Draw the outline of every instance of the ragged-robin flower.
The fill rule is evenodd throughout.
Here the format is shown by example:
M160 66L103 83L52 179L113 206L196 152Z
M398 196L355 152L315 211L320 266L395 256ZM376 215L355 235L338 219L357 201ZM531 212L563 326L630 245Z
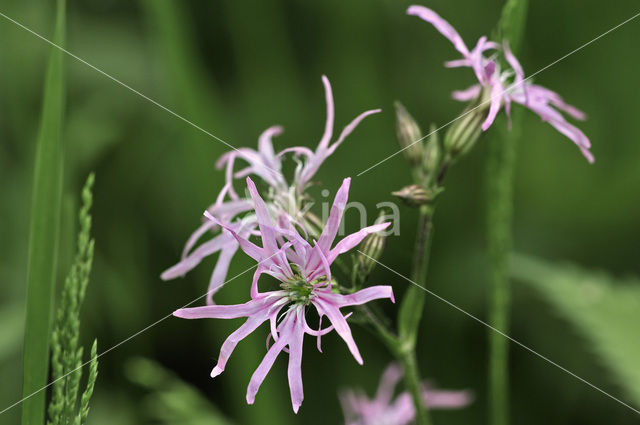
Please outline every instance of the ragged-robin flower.
M335 142L331 144L334 124L334 104L331 86L327 77L322 76L326 100L326 121L323 135L315 151L305 147L292 147L276 153L271 139L283 132L281 126L273 126L264 131L259 138L257 150L246 148L235 149L223 155L217 163L217 168L225 168L226 182L216 201L207 211L218 221L205 220L189 238L183 250L180 262L163 272L161 276L164 281L183 276L197 265L207 256L220 253L210 279L207 296L207 304L213 304L213 296L224 284L230 263L238 248L238 244L230 234L223 232L217 222L234 229L243 239L251 236L257 229L256 217L252 212L253 205L250 197L237 195L233 185L235 180L250 175L258 176L269 187L265 197L269 211L275 215L286 213L291 220L311 235L316 234L317 226L310 223L305 215L307 198L304 192L309 183L325 159L329 157L362 120L369 115L380 112L379 109L364 111L345 127ZM298 163L291 183L281 173L283 160L288 153ZM196 247L199 240L207 233L214 233L212 238ZM235 165L242 161L248 165L236 171Z
M411 395L407 392L403 392L394 398L395 388L402 377L402 369L398 364L392 363L387 367L382 376L375 397L371 399L361 392L355 392L351 390L346 390L339 394L346 425L407 425L414 422L415 416L415 409ZM430 409L452 409L466 407L471 401L471 394L467 391L438 390L425 383L422 392L423 403Z
M355 247L369 234L385 229L390 223L378 224L364 228L334 243L348 198L350 179L345 179L334 200L328 220L317 241L312 244L298 234L296 227L287 214L279 213L276 221L272 220L267 204L260 196L253 181L247 176L248 189L253 205L263 246L259 246L240 234L231 226L221 222L207 212L207 218L221 226L237 241L244 252L258 262L251 286L251 301L237 305L214 305L180 309L174 312L175 316L188 319L203 318L229 319L243 317L247 318L244 324L229 336L222 346L218 360L210 376L215 377L224 371L227 361L238 343L265 322L270 321L270 337L274 341L251 378L246 397L248 403L252 404L259 388L280 352L289 350L288 374L293 410L297 412L303 400L303 390L301 370L303 340L305 333L317 337L317 346L321 351L321 336L334 329L343 340L358 363L364 363L341 308L363 304L375 299L388 298L394 300L391 286L372 286L350 294L343 295L332 290L331 265L339 255ZM258 280L263 273L269 275L280 281L280 289L263 292L258 289ZM306 315L313 307L320 319L318 329L312 329L307 322ZM321 323L325 315L331 324L322 330Z
M542 119L575 143L590 163L595 159L589 150L591 146L590 141L584 133L565 119L562 112L578 120L585 120L585 114L576 108L566 103L560 95L544 87L532 83L525 77L521 65L509 49L508 42L504 41L502 46L496 42L488 41L486 37L481 37L474 48L470 51L455 29L431 9L416 4L408 8L407 13L418 17L430 23L443 35L452 42L456 50L462 54L462 59L445 62L446 67L471 67L479 82L466 89L453 92L453 98L460 101L475 101L478 107L489 103L488 113L481 125L483 132L489 128L502 108L509 118L512 102L520 104L537 114ZM494 51L496 55L501 50L509 67L501 71L499 62L494 57L485 57L485 52Z

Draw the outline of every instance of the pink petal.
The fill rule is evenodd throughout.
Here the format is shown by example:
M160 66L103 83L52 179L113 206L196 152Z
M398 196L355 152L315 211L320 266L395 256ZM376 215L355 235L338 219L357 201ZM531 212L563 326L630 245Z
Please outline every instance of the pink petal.
M262 157L265 161L266 165L276 170L280 170L280 162L277 158L274 151L273 144L271 139L276 136L280 135L283 131L283 128L280 126L272 126L263 132L259 137L258 145L258 149Z
M535 95L540 97L545 103L547 102L551 104L557 108L565 112L575 119L582 120L586 119L586 114L580 110L571 105L567 104L559 94L553 91L542 86L536 85L531 85L529 90L533 91Z
M213 378L221 374L224 370L228 359L234 350L238 343L259 327L263 323L268 319L268 315L264 313L261 313L248 318L242 326L235 331L226 339L221 348L217 363L210 375Z
M208 305L213 305L213 295L224 285L230 264L230 263L238 249L239 245L235 240L231 239L221 252L216 262L214 270L210 279L206 300Z
M202 244L192 253L184 259L161 274L161 278L164 280L168 280L183 276L201 262L203 258L223 249L221 248L230 240L223 234L221 234Z
M326 107L326 114L327 114L324 133L318 146L317 150L326 149L329 145L333 133L334 117L334 102L333 98L331 85L327 77L324 74L322 77L322 82L324 86L325 93Z
M195 244L200 238L203 235L207 232L216 228L217 224L209 220L205 220L192 234L188 239L183 250L182 255L182 259L185 259Z
M389 222L369 226L345 237L332 249L327 257L330 264L337 258L337 256L348 251L359 244L368 234L375 233L384 230L392 223Z
M385 370L382 375L378 389L375 396L374 403L385 406L389 404L393 397L396 385L402 379L403 373L402 368L396 363L391 363Z
M273 255L278 249L276 238L276 234L272 226L272 221L264 201L260 196L254 183L249 176L246 180L249 192L254 204L254 208L258 221L264 250L266 255L269 256Z
M330 294L322 294L322 297L326 299L330 299L333 303L340 307L356 305L361 305L373 300L379 299L388 298L395 302L392 287L387 285L380 285L376 286L368 287L351 294L346 295L329 293Z
M471 61L467 58L463 58L465 59L461 59L453 60L445 62L445 67L449 68L466 67L471 66Z
M326 252L330 250L339 229L339 227L348 198L351 179L349 178L345 178L334 199L327 222L318 240L318 246Z
M468 101L472 100L476 98L480 95L482 88L481 84L475 84L463 90L454 91L452 94L452 98L459 101Z
M246 396L246 400L248 404L253 404L257 393L268 372L272 367L275 360L279 354L289 342L291 331L291 313L285 318L284 329L280 335L279 339L275 341L251 377Z
M173 312L174 316L187 319L216 318L219 319L230 319L251 316L265 306L265 298L249 301L243 304L231 305L213 305L179 309Z
M330 265L323 250L317 244L311 249L309 261L304 266L305 274L307 281L313 281L323 276L324 276L327 282L331 282L331 274Z
M301 369L304 331L303 324L304 311L301 307L297 313L296 323L292 328L291 338L289 344L288 378L293 409L296 414L304 398L302 376Z
M336 331L345 342L351 353L359 364L363 364L363 360L360 354L351 332L350 328L341 312L339 311L338 307L331 303L332 302L324 301L321 297L317 297L311 301L318 308L319 314L324 313L328 318L330 320Z
M429 389L425 389L423 392L423 401L427 407L434 409L452 409L465 407L471 403L473 397L469 391L452 391Z
M343 130L335 143L331 145L328 151L328 156L334 153L337 148L344 140L347 136L351 134L360 123L363 119L370 115L376 114L381 112L381 109L374 109L372 110L368 110L364 112L359 115L348 124Z
M412 5L407 9L407 14L416 16L430 23L443 35L451 41L456 49L466 57L470 53L462 39L457 32L451 25L432 10L422 6L416 5Z
M264 254L264 250L251 242L247 239L241 236L231 227L222 223L214 217L207 211L205 211L204 216L222 226L224 229L231 233L238 242L240 246L244 252L255 260L259 262L268 257L268 256Z
M524 78L524 72L521 65L517 59L510 50L508 42L505 40L503 44L503 47L505 58L514 71L515 77L513 86L521 85Z
M489 128L494 121L500 109L504 91L501 83L500 83L497 78L492 81L491 99L491 103L488 115L482 125L482 130L485 131Z
M357 116L354 120L345 127L341 133L337 141L328 148L319 145L315 153L307 159L307 161L298 179L297 184L300 192L316 173L326 158L333 154L345 139L360 123L363 119L370 115L381 112L380 109L366 111Z

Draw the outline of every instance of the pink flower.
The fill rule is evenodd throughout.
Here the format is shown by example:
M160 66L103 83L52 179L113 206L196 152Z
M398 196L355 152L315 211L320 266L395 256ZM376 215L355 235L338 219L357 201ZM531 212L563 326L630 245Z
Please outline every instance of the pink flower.
M591 146L590 141L582 131L567 121L561 113L565 112L576 120L585 120L585 114L573 106L566 104L559 94L525 80L522 67L510 50L506 40L501 49L510 68L502 71L495 60L484 56L487 51L500 51L500 45L487 40L484 36L479 39L474 49L469 50L460 36L452 26L433 11L423 6L413 5L408 8L407 13L418 17L430 23L443 35L451 41L454 46L462 55L462 59L445 62L446 67L472 67L478 82L466 89L452 92L453 98L460 101L468 101L476 99L483 99L481 104L490 100L489 111L481 129L485 132L494 121L502 106L509 117L512 102L520 104L534 112L544 121L548 122L557 130L575 143L590 163L595 159L589 150Z
M392 363L386 369L382 375L378 389L374 398L370 400L364 393L347 390L340 395L340 399L344 414L346 425L406 425L412 423L415 417L415 409L411 395L407 392L402 393L394 398L395 387L402 377L402 369L398 364ZM431 409L452 409L466 407L471 401L471 394L467 391L456 391L438 390L425 385L423 392L423 403Z
M197 265L206 257L219 252L219 256L208 286L207 303L213 305L213 296L224 284L230 263L238 248L238 244L230 234L221 231L220 223L234 229L242 238L247 238L253 234L257 228L256 217L250 212L253 207L251 198L241 197L235 192L233 185L235 179L253 175L260 177L269 187L266 199L269 210L277 216L282 212L289 215L290 219L313 235L312 227L308 224L304 215L305 189L326 158L328 158L366 116L380 112L380 109L369 110L357 116L351 123L346 126L334 143L330 144L333 135L334 113L334 105L331 86L327 77L322 75L327 107L327 116L324 133L315 151L305 147L294 147L275 153L272 138L282 133L283 129L279 126L270 127L259 136L258 149L242 148L225 153L217 162L217 168L225 168L226 182L215 203L207 210L217 221L206 220L189 238L183 250L180 262L163 272L161 277L164 281L183 276ZM298 163L292 184L281 173L283 157L290 152ZM208 232L213 232L215 237L195 248L196 243ZM235 170L236 160L247 162L247 166L239 170Z
M387 298L394 299L391 286L373 286L348 295L343 295L332 291L331 265L339 255L358 245L366 235L387 228L389 222L367 227L344 238L333 245L347 200L350 180L345 179L335 198L328 221L318 240L311 244L299 235L286 214L279 214L277 224L272 221L267 205L258 193L253 181L247 176L248 189L253 203L263 246L256 245L240 234L232 226L224 224L207 212L207 217L226 229L237 241L243 251L258 262L251 287L251 300L241 305L214 305L181 309L174 312L175 316L189 319L202 318L215 318L224 319L246 317L246 322L226 339L222 346L218 361L210 375L214 377L222 373L231 354L238 343L264 322L270 321L270 336L274 341L250 380L246 397L249 404L253 403L257 392L279 353L288 348L289 358L288 375L293 409L296 413L303 400L303 392L301 370L303 339L305 333L317 337L317 346L321 351L321 336L334 329L343 340L358 363L362 364L363 360L353 338L345 316L340 309L344 307L363 304L376 299ZM314 330L309 326L305 317L306 310L313 306L320 318L327 317L332 325L326 328ZM258 281L262 274L268 274L281 282L279 290L259 292Z

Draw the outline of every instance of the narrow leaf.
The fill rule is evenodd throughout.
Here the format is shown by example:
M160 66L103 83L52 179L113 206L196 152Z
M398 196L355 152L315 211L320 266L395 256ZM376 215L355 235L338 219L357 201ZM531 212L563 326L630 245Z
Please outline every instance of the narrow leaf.
M28 398L22 404L22 425L42 425L44 421L45 391L40 391L47 383L52 298L55 279L61 208L63 154L61 133L62 129L65 92L63 61L63 52L53 47L50 54L45 80L41 121L36 147L28 260L26 313L23 362L24 366L23 387L23 395ZM65 0L58 0L55 29L53 39L56 44L60 45L64 43L65 11Z

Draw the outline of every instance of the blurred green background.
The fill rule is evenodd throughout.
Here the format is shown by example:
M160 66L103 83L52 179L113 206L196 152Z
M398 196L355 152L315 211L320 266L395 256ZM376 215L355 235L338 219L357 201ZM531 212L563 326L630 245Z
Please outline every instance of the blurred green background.
M441 63L456 56L455 49L428 24L403 14L410 2L398 1L148 1L91 0L68 2L68 50L235 146L256 146L258 135L269 125L282 124L286 132L275 141L276 149L296 145L316 146L326 120L320 75L326 74L332 82L336 104L336 132L364 109L383 107L383 114L368 118L315 176L334 193L343 177L353 176L351 199L365 203L373 219L378 202L391 200L389 193L410 182L409 172L399 155L357 178L356 174L396 151L392 101L401 100L425 129L432 122L444 124L459 114L463 106L450 99L450 92L473 82L469 70L446 70ZM80 188L90 170L96 170L94 218L96 261L83 312L83 340L87 346L96 336L102 352L203 293L214 263L211 257L183 280L162 283L158 274L177 260L186 239L222 186L223 174L213 168L216 158L229 148L84 65L67 56L68 94L65 128L65 182L59 268L60 279L66 274L71 260ZM516 251L553 261L566 260L590 270L605 270L617 277L640 275L640 169L638 51L640 20L628 24L536 76L535 81L555 90L590 116L581 127L592 140L596 163L590 167L572 143L528 112L524 115L517 170L514 235ZM373 394L381 372L391 357L367 330L353 326L365 363L361 368L349 355L345 345L333 334L325 339L324 354L317 353L313 342L306 344L303 369L305 401L297 417L291 412L284 360L279 359L260 390L254 406L246 406L244 397L249 378L264 353L265 333L257 332L238 346L224 374L214 380L208 378L223 340L239 323L235 321L187 321L169 318L102 357L89 424L214 423L219 412L235 424L340 424L342 417L336 394L341 387L360 387ZM39 121L44 70L50 46L5 19L0 19L0 241L0 410L21 398L21 354L34 145ZM484 145L480 144L449 172L437 213L429 288L480 318L486 318L487 293L483 228ZM516 279L512 336L616 396L638 407L640 399L627 388L640 385L616 376L616 353L626 348L606 345L615 355L607 357L584 329L573 326L549 294ZM432 297L427 303L418 355L424 375L443 388L470 388L477 397L471 408L433 414L437 424L485 423L486 414L486 328ZM512 423L637 424L638 415L524 350L511 345ZM520 60L529 75L638 12L637 2L559 1L531 2ZM435 0L425 3L451 22L469 45L493 29L503 1ZM14 2L2 0L0 11L48 38L53 29L53 3L44 1ZM400 271L409 270L415 213L402 207L402 235L390 240L382 262ZM222 304L246 300L248 276L230 283L218 298ZM638 350L637 322L611 322L622 335L618 340ZM637 297L638 280L593 275L609 292L622 285ZM408 284L385 270L376 270L373 281L393 285L398 296ZM238 254L228 276L234 276L253 264ZM0 424L17 424L20 410L16 408L0 416ZM608 312L597 322L606 332Z

